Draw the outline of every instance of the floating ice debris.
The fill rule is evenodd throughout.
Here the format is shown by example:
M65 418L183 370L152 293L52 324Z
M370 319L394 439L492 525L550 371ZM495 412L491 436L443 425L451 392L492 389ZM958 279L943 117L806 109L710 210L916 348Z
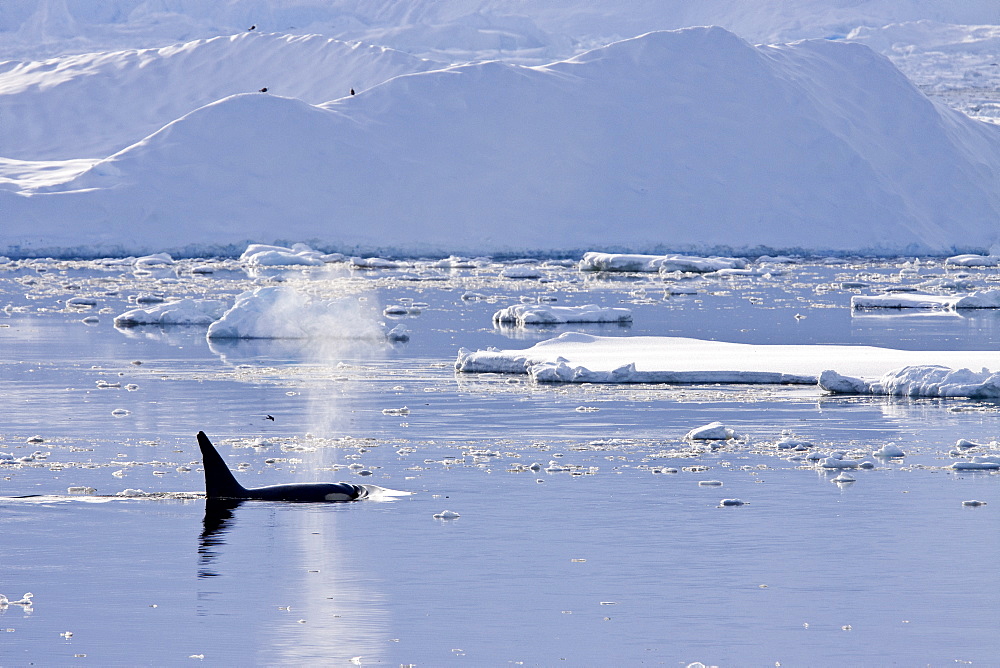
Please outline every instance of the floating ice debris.
M739 499L732 498L728 499L721 499L719 508L720 507L741 506L747 503Z
M975 500L967 500L962 502L962 505L968 507L979 507L987 505L987 503L983 501Z
M73 636L73 632L71 631L66 631L59 634L62 637L69 639Z
M579 406L574 410L577 412L596 412L600 411L600 408L592 406Z
M96 306L98 303L95 298L78 296L66 300L65 304L69 307L80 308L90 308Z
M243 253L239 259L247 265L252 267L273 266L320 266L325 264L322 253L313 250L304 244L297 244L291 248L258 244L251 244Z
M542 467L540 463L536 462L533 462L528 468L533 471L538 471L542 470Z
M852 483L856 481L856 479L844 472L841 472L839 475L832 479L832 482L840 484L845 483Z
M714 487L723 486L723 482L716 480L703 480L698 482L698 486L710 487Z
M445 510L432 516L436 519L455 519L461 516L457 513L449 510Z
M956 443L957 448L967 449L969 448L980 447L980 444L964 439L959 439Z
M175 264L173 259L168 253L158 253L155 254L139 257L134 260L133 265L137 268L147 268L159 266L167 266Z
M405 342L410 340L410 332L404 325L400 324L394 327L387 332L386 335L387 340L394 342Z
M896 458L905 456L905 452L893 443L888 443L872 453L874 457L885 458Z
M148 493L140 489L128 488L124 490L115 494L115 496L130 497L139 497L148 496Z
M951 465L951 468L955 470L966 470L970 471L981 470L1000 470L1000 463L992 462L981 462L972 461L968 462L956 462Z
M854 460L844 459L841 457L831 456L822 460L820 464L821 467L831 469L837 469L858 468L861 462Z
M97 490L95 488L86 486L72 486L67 489L67 494L74 495L90 495L95 494Z
M369 476L374 475L372 471L367 469L364 469L357 471L357 474L361 476Z
M885 373L878 381L871 382L858 378L847 377L833 371L824 371L819 378L819 387L832 393L924 397L962 397L983 399L1000 397L1000 374L984 368L981 372L935 365L908 366Z
M15 458L14 457L11 453L1 452L0 453L0 461L11 461Z
M118 418L125 417L130 415L130 410L119 408L112 411L111 415Z
M541 269L534 266L515 265L511 266L507 266L499 272L500 277L512 279L535 279L540 278L544 275Z
M782 436L779 440L775 442L775 447L779 449L785 449L804 450L814 447L811 442L789 436Z
M517 304L496 312L493 317L493 322L497 324L513 324L520 327L531 325L548 325L572 323L632 323L632 312L627 308L606 308L593 304L578 306L543 306L535 304Z
M32 605L33 593L28 592L24 594L20 600L11 601L4 595L0 594L0 610L10 605L15 605L22 606L29 609Z
M856 295L851 298L851 309L934 309L947 310L970 309L995 309L1000 308L1000 290L994 289L956 295L941 295L914 293L895 293L879 295L865 296Z
M145 308L137 308L118 315L114 320L114 326L121 328L148 325L170 326L174 325L197 326L208 326L223 316L228 304L222 300L206 299L184 298L177 301L164 302Z
M685 435L685 439L690 440L726 440L732 438L737 438L736 432L732 429L723 425L721 422L713 422L706 425L691 430Z
M28 437L30 438L26 439L26 443L35 444L44 442L44 439L40 436L35 435L37 436Z
M404 416L409 415L410 409L406 406L399 408L391 408L383 409L382 412L383 415L392 416Z
M401 263L383 258L375 257L363 258L355 256L347 260L352 267L360 269L391 269L400 268Z
M746 261L734 258L669 255L662 256L633 254L620 254L596 252L586 252L577 267L582 271L633 272L671 272L675 271L703 273L715 271L721 269L746 268Z
M1000 256L991 254L987 256L972 254L965 254L950 257L945 260L946 265L969 267L993 267L1000 266Z

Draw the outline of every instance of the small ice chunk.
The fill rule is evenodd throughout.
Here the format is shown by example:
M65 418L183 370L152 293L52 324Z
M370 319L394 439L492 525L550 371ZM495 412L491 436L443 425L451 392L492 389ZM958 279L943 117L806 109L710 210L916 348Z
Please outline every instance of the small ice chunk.
M400 324L386 332L386 339L391 342L406 342L410 340L410 332L404 325Z
M845 472L841 472L839 475L832 479L832 482L840 484L843 483L852 483L856 481L856 479Z
M736 432L732 429L723 425L721 422L713 422L706 425L691 430L685 435L685 439L690 440L724 440L737 437Z
M382 412L383 415L392 416L404 416L409 415L410 411L407 406L404 406L400 408L391 408L383 409Z
M745 505L746 502L740 499L732 498L727 499L722 499L720 502L720 507L724 507L739 506Z
M458 513L449 510L445 510L432 516L436 519L455 519L461 517Z
M873 456L883 458L892 458L903 457L905 456L905 452L893 443L888 443L878 450L872 452Z
M96 489L92 487L84 486L72 486L67 489L67 493L71 495L91 495L96 493Z
M839 458L834 455L822 460L820 466L824 468L835 469L857 468L860 463L859 461Z
M723 482L716 480L703 480L698 482L698 486L711 487L716 487L723 486Z
M982 506L987 505L986 502L978 500L967 500L962 502L962 505L968 507L978 507Z
M117 492L116 496L130 497L142 497L148 495L144 490L128 488L118 493Z

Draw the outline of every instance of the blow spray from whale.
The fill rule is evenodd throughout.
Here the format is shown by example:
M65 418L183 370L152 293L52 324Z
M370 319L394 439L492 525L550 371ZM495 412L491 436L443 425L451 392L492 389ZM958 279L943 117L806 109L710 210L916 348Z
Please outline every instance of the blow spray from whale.
M204 432L199 432L197 438L202 454L205 477L205 491L207 500L261 500L295 502L342 502L359 500L369 496L369 486L346 483L294 483L247 489L238 482L219 453Z

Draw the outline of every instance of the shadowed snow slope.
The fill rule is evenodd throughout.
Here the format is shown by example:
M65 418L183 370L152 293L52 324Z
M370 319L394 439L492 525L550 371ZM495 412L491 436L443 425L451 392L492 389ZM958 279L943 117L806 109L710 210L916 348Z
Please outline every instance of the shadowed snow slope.
M64 184L18 193L0 190L0 207L9 212L0 233L0 254L30 254L60 248L93 253L232 248L248 241L307 240L332 249L427 254L574 251L589 247L637 252L774 249L809 249L817 251L948 252L958 248L986 248L998 240L1000 130L929 102L884 58L863 46L818 40L777 47L754 47L718 27L646 34L544 67L531 68L492 62L397 77L358 95L319 106L265 94L237 95L198 109Z
M193 110L227 96L268 88L271 93L303 100L313 104L347 96L351 88L363 90L398 75L442 67L390 49L341 42L323 37L245 33L159 48L68 56L38 62L10 63L0 70L0 156L25 160L56 160L86 157L105 157L126 147Z
M619 0L548 0L539 3L520 0L241 0L221 2L192 2L188 0L44 0L4 0L0 14L0 55L29 53L50 55L166 44L245 30L253 23L263 32L313 32L341 39L355 39L394 47L413 53L491 54L498 59L525 50L560 48L564 58L575 41L594 44L658 29L674 29L697 25L720 25L748 39L765 42L843 35L860 26L880 27L892 22L926 20L950 23L981 24L998 23L996 0L736 0L632 0L625 5Z

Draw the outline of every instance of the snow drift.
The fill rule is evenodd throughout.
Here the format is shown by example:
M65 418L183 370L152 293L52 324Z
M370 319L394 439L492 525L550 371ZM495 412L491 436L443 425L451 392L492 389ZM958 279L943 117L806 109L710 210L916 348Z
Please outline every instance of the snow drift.
M54 186L0 190L6 221L0 233L0 253L19 256L70 248L80 255L167 250L178 252L231 251L247 242L271 243L304 240L328 250L392 252L409 254L575 252L591 247L637 252L789 250L934 253L990 247L997 239L1000 130L931 103L886 60L863 46L822 41L756 48L718 27L646 34L543 67L481 63L397 77L360 94L319 106L267 94L237 95L198 109L70 180Z
M317 104L349 95L350 89L363 90L400 74L441 68L436 64L385 48L346 43L318 36L245 33L150 49L85 54L31 62L11 63L0 69L0 157L24 160L61 160L87 157L102 158L125 148L193 110L231 95L257 91L266 86L271 93Z

